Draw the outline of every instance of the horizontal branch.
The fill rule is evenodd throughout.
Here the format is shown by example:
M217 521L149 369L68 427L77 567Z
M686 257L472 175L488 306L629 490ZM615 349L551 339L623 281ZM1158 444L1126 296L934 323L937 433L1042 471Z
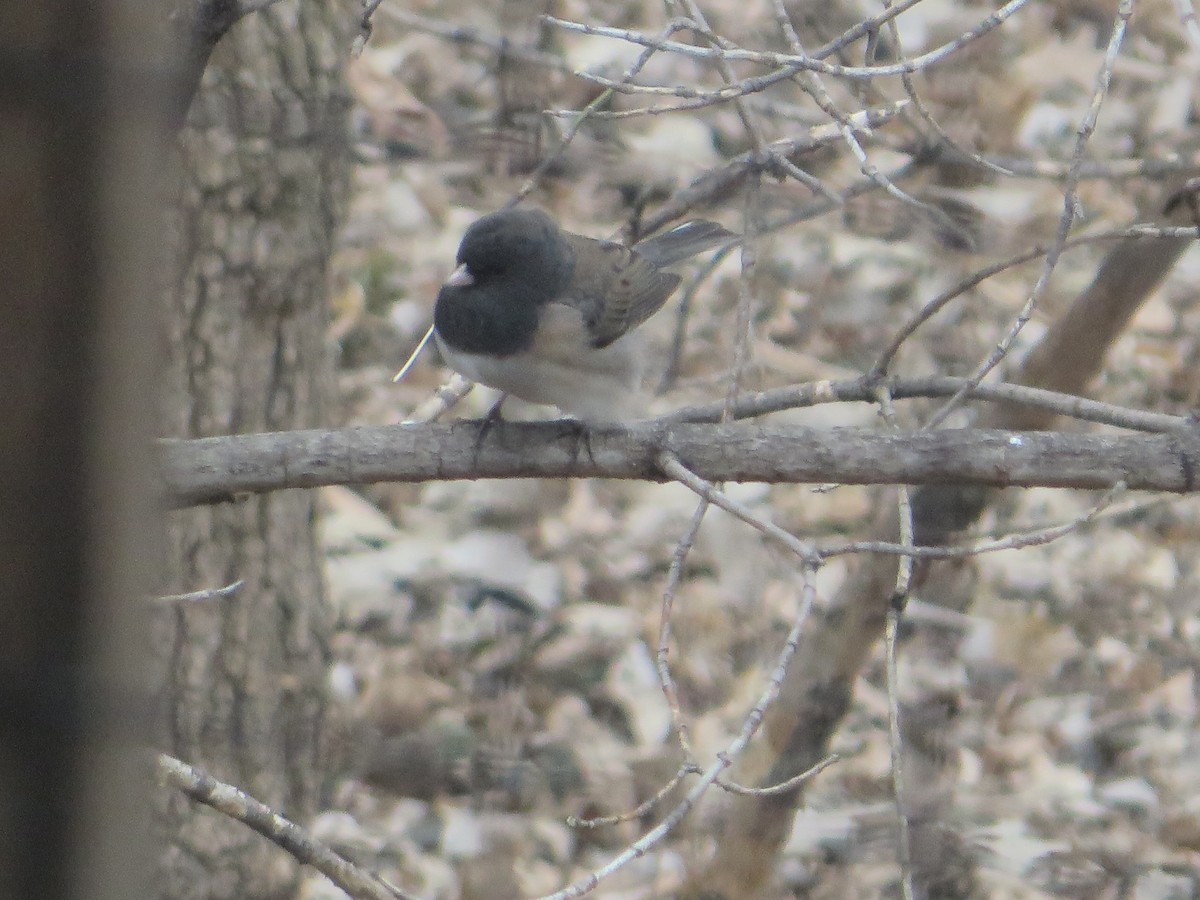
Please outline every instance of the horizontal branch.
M655 460L666 450L697 476L716 482L891 484L966 484L1104 489L1123 481L1129 489L1194 492L1200 463L1200 432L1145 435L1102 435L950 429L921 432L887 432L861 428L813 428L781 424L705 424L652 421L582 433L573 422L497 423L480 444L478 422L441 423L299 431L161 442L165 501L174 508L236 499L239 495L327 485L530 477L592 477L669 481Z

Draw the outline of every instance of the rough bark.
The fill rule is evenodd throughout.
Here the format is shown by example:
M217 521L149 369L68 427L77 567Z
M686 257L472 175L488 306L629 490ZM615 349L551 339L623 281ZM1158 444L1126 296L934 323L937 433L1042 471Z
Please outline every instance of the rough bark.
M348 4L282 3L240 21L214 51L179 144L183 175L174 231L180 278L167 299L164 329L167 372L159 393L165 434L188 437L309 427L322 423L331 375L326 343L328 265L347 190L346 97L340 76L355 18ZM230 598L166 608L156 619L156 646L162 654L169 723L165 743L173 754L243 788L300 823L315 811L328 774L323 726L326 709L324 682L331 622L314 534L314 498L309 492L290 492L228 507L177 513L169 524L169 593L215 587L240 579L246 584ZM161 819L167 844L160 870L161 894L172 897L276 897L291 894L299 872L293 860L258 836L168 790Z
M729 425L643 423L580 435L576 428L558 423L507 423L480 443L477 421L442 425L374 426L247 435L162 444L166 501L173 506L226 502L248 494L318 486L490 478L563 477L669 480L659 460L663 451L675 455L688 469L711 481L782 483L905 484L1000 486L1040 486L1106 489L1123 480L1130 489L1195 492L1200 468L1200 436L1185 432L1151 435L1090 435L960 429L882 432L863 428L815 428L777 424ZM958 513L945 503L936 510L944 518Z

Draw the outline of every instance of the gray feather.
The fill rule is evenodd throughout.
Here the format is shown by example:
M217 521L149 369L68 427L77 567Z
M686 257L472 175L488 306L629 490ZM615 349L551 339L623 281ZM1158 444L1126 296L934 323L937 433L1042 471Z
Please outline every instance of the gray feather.
M707 250L739 240L739 235L729 231L719 224L708 220L693 220L668 231L637 243L634 248L638 254L657 267L667 267Z

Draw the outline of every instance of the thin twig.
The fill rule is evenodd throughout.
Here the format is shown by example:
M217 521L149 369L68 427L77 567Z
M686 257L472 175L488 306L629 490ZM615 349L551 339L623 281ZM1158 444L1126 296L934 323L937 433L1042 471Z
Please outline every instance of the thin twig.
M677 543L672 558L663 592L660 615L660 622L656 650L656 663L660 684L670 711L678 742L687 761L694 758L690 735L690 726L683 714L676 686L668 664L672 633L672 614L675 598L682 580L684 566L693 546L710 504L709 499L702 496L689 525Z
M575 22L544 15L542 20L552 26L579 34L608 37L699 60L723 59L758 63L778 68L791 66L828 75L856 79L868 79L899 75L905 72L917 72L940 62L996 28L1032 0L1012 0L986 18L974 28L955 39L921 55L897 64L864 67L830 64L809 56L721 47L699 47L674 41L664 41L633 30Z
M901 484L896 491L900 545L906 552L900 555L892 597L887 609L884 638L887 677L886 681L888 709L890 768L893 786L893 799L897 815L897 853L900 870L902 893L906 900L914 899L912 854L909 824L905 806L905 777L901 737L899 691L897 668L897 639L901 612L911 589L914 561L911 551L914 545L914 525L912 504L907 486ZM896 430L897 424L891 394L882 385L877 394L881 417L890 429Z
M867 19L861 20L842 34L814 52L812 56L816 59L824 59L863 37L877 33L880 27L921 2L923 0L903 0L896 4L884 7L882 11Z
M190 797L240 822L275 843L302 863L312 866L352 897L373 900L416 900L413 896L392 885L378 875L358 866L316 840L305 830L239 789L216 779L198 769L161 752L157 758L158 771L164 782L178 789Z
M676 309L675 322L667 364L657 390L658 394L666 393L675 383L678 378L684 355L687 338L687 324L695 297L701 287L734 249L733 244L718 250L700 264L696 273L689 281L681 295Z
M177 603L188 604L232 596L244 586L244 580L240 579L222 587L178 594L161 596L155 599L160 603L169 604Z
M766 143L760 127L755 121L743 99L740 95L732 101L741 121L751 147L760 151ZM698 4L693 0L676 0L682 4L697 27L696 31L714 46L723 46L723 39L714 33ZM719 57L714 63L723 80L727 85L734 83L735 77L732 68L727 60Z
M918 93L911 74L904 73L900 76L902 85L918 116L944 146L948 147L958 158L969 161L986 170L1002 176L1011 176L1012 172L989 161L980 155L964 147L952 138L940 124L926 106ZM895 19L891 19L886 24L898 58L904 59L903 41ZM884 0L884 6L890 6L890 0Z
M613 93L618 91L639 73L652 57L655 51L651 48L644 51L625 72L619 81L613 83L574 116L566 131L561 137L555 151L542 160L510 202L509 207L516 204L533 192L547 171L562 158L586 121L611 100ZM664 40L685 26L684 22L672 21L661 33Z
M778 696L789 665L798 647L800 638L812 610L815 593L810 571L806 569L800 609L777 660L770 679L758 701L744 720L741 731L700 777L681 802L654 828L626 848L608 863L566 888L537 900L571 900L589 893L604 879L646 853L664 839L687 815L716 780L741 754L761 725L766 711Z
M819 76L811 72L803 72L798 79L800 86L813 100L837 125L849 150L858 162L862 174L889 194L901 202L911 206L937 222L950 233L972 244L964 229L941 209L917 199L900 189L872 163L850 125L849 118L838 106L824 86ZM804 50L799 37L781 0L775 0L776 19L795 54L803 56Z
M373 32L373 16L384 0L362 0L363 12L359 24L359 32L356 36L351 49L353 58L360 57Z
M1157 158L1084 160L1078 168L1078 177L1082 180L1091 179L1111 181L1141 178L1152 179L1163 179L1182 172L1194 171L1200 163L1194 153L1189 156L1173 155ZM1072 161L1046 160L1000 156L992 156L987 160L1013 173L1013 177L1065 181L1072 172Z
M929 301L905 323L881 353L869 370L873 376L882 376L888 371L900 347L916 330L953 300L987 279L1008 269L1050 254L1054 247L1038 245L979 270ZM1165 238L1200 237L1200 229L1166 227L1149 224L1141 224L1077 236L1061 243L1060 251L1100 242L1140 237L1160 237Z
M1063 209L1055 238L1047 252L1042 270L1025 304L1011 327L984 363L978 367L971 377L972 385L977 384L1004 359L1029 320L1048 287L1050 279L1066 246L1071 228L1077 215L1079 174L1088 143L1095 130L1100 110L1107 95L1114 67L1122 46L1132 12L1132 0L1121 0L1112 32L1088 108L1080 124L1072 156L1072 163L1063 194ZM968 385L940 407L928 421L926 427L935 428L947 419L969 393L972 388Z
M753 324L754 295L752 289L753 277L757 263L757 239L759 224L760 173L756 171L750 174L746 186L743 220L744 227L741 245L741 276L738 282L738 301L734 342L734 352L728 375L728 384L721 421L730 421L732 411L742 387L742 383L750 357L751 335Z
M671 453L665 451L658 455L657 462L663 472L715 505L753 527L771 540L798 557L805 566L817 566L821 560L821 554L814 546L807 544L772 522L758 515L747 507L728 496L711 483L696 475L688 469Z
M573 816L567 818L566 823L569 827L587 829L593 829L639 819L648 814L673 790L689 775L700 774L702 770L693 763L687 763L680 767L670 780L651 797L631 811L617 815L584 819Z
M564 74L573 75L575 70L558 56L516 45L500 36L487 34L473 27L453 23L417 14L403 8L398 4L394 3L384 7L383 14L389 20L409 31L418 31L434 35L456 44L478 46L488 51L490 56L502 53L514 60L539 66Z
M1003 382L991 382L974 386L972 400L1017 405L1044 410L1069 418L1141 432L1191 434L1198 424L1192 417L1153 412L1106 403L1050 390ZM855 402L873 402L878 381L869 375L853 379L812 382L741 395L733 408L734 420L745 420L787 410L805 408L828 403ZM893 377L886 380L893 399L935 398L952 396L971 382L964 377L938 375L911 378ZM660 416L659 422L715 423L720 421L724 403L716 402L685 407Z
M408 417L403 420L402 424L415 424L435 421L465 397L474 388L474 383L456 373L429 398L412 411Z
M887 675L888 723L889 747L894 804L897 816L898 858L901 876L901 888L905 900L914 900L913 869L909 824L905 806L905 781L902 754L898 692L897 657L897 638L900 616L898 604L891 603L886 614L884 639Z
M1126 488L1123 482L1119 482L1111 488L1086 512L1066 523L1014 533L998 539L980 541L970 545L954 546L914 546L910 544L879 541L866 541L850 542L834 547L820 548L822 558L861 552L899 555L917 559L950 559L971 557L983 554L1047 544L1080 529L1098 518L1122 495Z
M790 793L798 789L818 774L843 758L836 753L832 753L805 771L780 783L766 787L758 788L751 788L720 778L717 783L720 787L731 793L743 796L764 797L777 796Z

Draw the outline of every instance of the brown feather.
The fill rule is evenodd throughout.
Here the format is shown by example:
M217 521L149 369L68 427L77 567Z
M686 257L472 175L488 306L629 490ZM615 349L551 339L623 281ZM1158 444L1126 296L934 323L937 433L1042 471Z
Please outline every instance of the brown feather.
M568 296L561 301L578 309L587 327L592 346L599 348L606 347L657 312L680 283L680 276L658 269L635 251L618 244L564 233L575 254L575 267Z

